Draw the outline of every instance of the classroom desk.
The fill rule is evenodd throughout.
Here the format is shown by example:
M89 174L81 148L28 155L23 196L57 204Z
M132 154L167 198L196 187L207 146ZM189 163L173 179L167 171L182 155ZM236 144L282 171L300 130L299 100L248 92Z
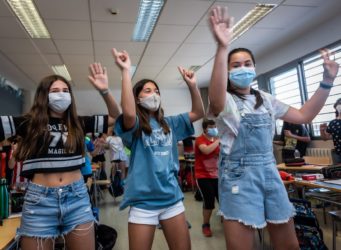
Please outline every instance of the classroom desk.
M277 165L277 169L280 170L290 172L321 172L322 169L329 166L326 165L314 165L312 164L300 166L294 167L292 166L288 167L284 164L286 163L282 163Z
M19 217L14 217L16 218L5 219L3 222L3 226L0 226L0 250L7 249L10 245L14 243L14 239L16 234L16 229L20 226L20 222L21 218Z
M341 185L333 184L324 182L324 181L315 180L315 181L297 180L295 180L294 184L297 186L299 186L311 188L323 188L336 192L341 193Z

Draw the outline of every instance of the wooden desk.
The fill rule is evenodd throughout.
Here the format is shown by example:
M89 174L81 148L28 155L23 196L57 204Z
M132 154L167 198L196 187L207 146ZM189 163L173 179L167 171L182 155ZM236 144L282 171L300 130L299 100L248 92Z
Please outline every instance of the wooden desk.
M282 163L277 165L277 169L279 170L291 172L291 171L298 172L321 172L322 169L328 166L324 165L305 165L297 167L288 167L284 164L286 163Z
M17 217L15 218L5 219L3 222L3 226L0 226L0 250L6 249L10 244L14 242L15 237L17 228L21 225L20 224L21 217Z
M293 183L297 186L299 186L311 188L323 188L328 189L335 192L340 192L341 194L341 185L334 184L328 183L321 181L313 181L299 180L295 180L295 183Z

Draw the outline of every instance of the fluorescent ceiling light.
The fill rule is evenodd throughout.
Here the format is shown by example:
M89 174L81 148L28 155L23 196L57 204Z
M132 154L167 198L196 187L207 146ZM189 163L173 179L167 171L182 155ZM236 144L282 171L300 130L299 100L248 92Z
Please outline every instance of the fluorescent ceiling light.
M250 11L237 23L233 26L233 38L231 42L231 43L237 39L244 33L259 21L264 17L270 13L277 5L273 4L258 4Z
M164 3L164 0L140 0L138 15L136 23L134 28L133 37L132 36L133 41L144 42L148 40L154 28L154 27Z
M50 38L50 35L39 14L32 0L7 0L8 3L26 30L32 38Z
M66 80L71 81L71 77L65 65L56 65L51 67L55 74L56 74L64 77Z

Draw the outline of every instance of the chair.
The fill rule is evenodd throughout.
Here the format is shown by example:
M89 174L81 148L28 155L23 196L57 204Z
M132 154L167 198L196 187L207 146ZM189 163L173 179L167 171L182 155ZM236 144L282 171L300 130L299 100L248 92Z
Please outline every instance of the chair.
M337 222L341 222L341 210L337 211L330 211L329 213L332 219L333 233L333 248L331 249L336 250L336 243L337 227Z

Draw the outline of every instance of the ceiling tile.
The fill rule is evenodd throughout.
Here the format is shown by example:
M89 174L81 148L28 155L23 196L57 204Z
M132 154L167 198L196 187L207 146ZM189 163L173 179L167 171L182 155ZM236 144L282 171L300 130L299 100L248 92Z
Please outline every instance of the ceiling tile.
M117 41L122 42L131 41L132 33L133 35L134 24L130 23L121 23L99 22L94 22L93 25L93 32L94 40L97 41Z
M46 20L46 25L53 39L79 40L91 40L91 32L90 23L85 21L77 21L55 20Z
M197 24L201 20L202 16L206 16L206 12L212 4L210 1L176 1L167 1L165 8L167 8L167 11L162 12L158 22L159 25L165 24L180 25L190 25L192 26Z
M15 17L0 17L0 37L3 38L27 38L29 37L27 32Z
M89 20L89 14L88 1L80 0L56 0L58 1L52 0L36 0L34 1L39 12L44 19L68 20Z
M144 42L123 42L103 41L96 41L94 42L95 46L95 51L97 56L100 55L111 55L112 53L110 49L115 48L119 51L125 50L132 56L140 56L143 52L144 48L147 44Z
M190 26L185 26L165 25L158 25L154 30L154 31L150 40L152 42L182 42L188 35L192 29L192 27Z
M92 43L91 41L77 40L55 40L55 42L57 46L59 52L63 54L92 54L93 49L92 47Z
M139 5L140 0L114 0L116 1L108 0L104 0L100 1L96 0L91 0L91 6L92 20L96 22L98 21L113 22L117 23L122 22L135 23ZM114 15L110 12L113 10L118 10L118 14Z

